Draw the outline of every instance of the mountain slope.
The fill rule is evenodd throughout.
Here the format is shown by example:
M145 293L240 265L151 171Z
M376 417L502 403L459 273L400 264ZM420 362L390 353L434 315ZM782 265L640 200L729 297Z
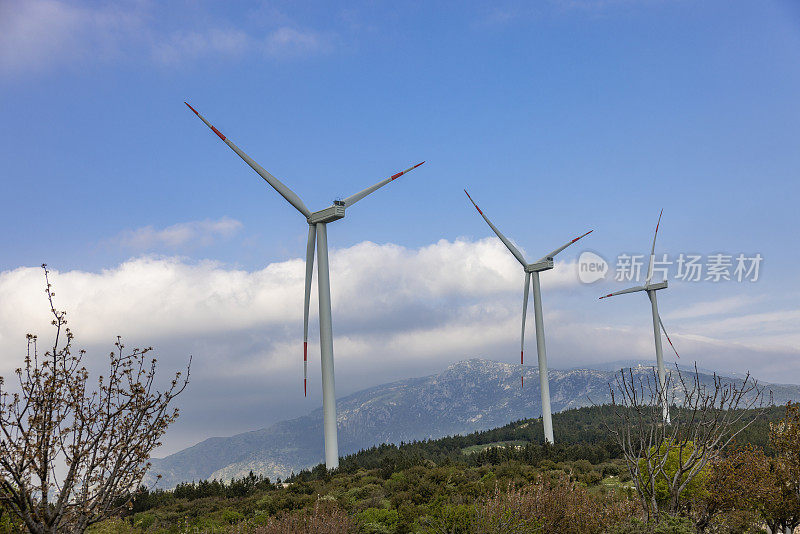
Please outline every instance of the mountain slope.
M437 375L403 380L370 388L337 400L340 455L345 455L377 444L426 439L495 428L514 420L541 416L538 372L537 368L525 368L525 387L521 390L519 382L520 366L486 360L473 359L456 363ZM274 479L320 463L323 458L322 408L302 417L277 423L267 428L224 438L212 438L163 459L154 459L149 476L162 474L161 487L171 487L182 481L216 478L225 480L246 475L251 470ZM593 369L571 369L567 370L550 370L549 380L553 411L610 402L609 384L614 378L614 371ZM800 399L800 386L767 384L777 403ZM701 375L706 384L713 379L708 375ZM644 368L638 372L649 373L650 369Z

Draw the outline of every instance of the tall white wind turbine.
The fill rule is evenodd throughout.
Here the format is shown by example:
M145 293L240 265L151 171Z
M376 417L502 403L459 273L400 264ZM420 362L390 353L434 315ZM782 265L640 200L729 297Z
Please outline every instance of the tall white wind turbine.
M309 226L308 242L306 254L303 355L304 359L304 394L307 394L307 353L309 306L315 247L315 242L317 247L321 368L323 396L323 418L326 466L329 470L338 467L338 440L337 433L333 346L327 235L327 223L344 218L346 209L365 197L399 177L425 163L424 161L391 176L366 189L343 200L334 201L333 205L320 211L311 212L294 192L268 172L241 150L229 139L221 133L191 106L185 102L188 107L223 141L259 175L305 217Z
M652 283L652 279L655 259L654 250L663 209L660 213L654 235L645 283L641 286L637 286L605 295L598 298L602 299L618 295L643 291L647 292L651 305L658 378L660 385L661 399L664 421L669 423L669 411L666 387L666 376L663 358L661 335L662 329L675 354L679 356L668 335L658 312L656 291L667 288L668 284L667 279L657 283Z
M528 263L520 252L494 225L472 199L469 193L465 190L469 199L478 212L498 237L520 263L523 267L525 275L522 317L520 362L522 367L524 360L524 340L528 298L531 279L533 280L534 308L541 399L544 434L545 440L549 443L554 443L548 377L545 341L542 311L539 272L549 270L554 267L554 256L593 231L591 230L575 238L536 261L532 263ZM524 385L524 378L521 377L521 385Z

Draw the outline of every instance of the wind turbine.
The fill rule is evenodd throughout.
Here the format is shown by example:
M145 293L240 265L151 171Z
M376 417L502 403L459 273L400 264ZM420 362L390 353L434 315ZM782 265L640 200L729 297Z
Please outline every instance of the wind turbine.
M534 310L538 359L542 414L545 440L550 443L554 443L548 378L544 331L542 312L539 272L549 270L554 267L554 257L569 246L592 232L591 230L575 238L541 258L533 263L528 263L520 252L494 225L475 203L467 191L465 191L469 199L478 212L498 237L521 264L525 273L521 334L521 367L524 361L524 340L528 298L531 279L533 280ZM525 379L521 376L521 387Z
M189 104L185 102L188 107L223 141L258 174L305 217L309 226L306 261L304 311L304 338L303 342L304 364L304 394L307 395L307 353L309 306L315 247L316 242L318 265L318 288L322 384L323 394L323 420L326 468L331 469L338 467L338 447L332 328L327 233L327 224L345 217L345 210L360 200L399 177L425 163L424 161L393 175L362 191L344 199L334 201L333 205L320 211L311 212L294 192L258 164L221 133Z
M669 424L669 412L666 388L666 374L663 359L662 344L660 335L662 330L676 355L680 357L670 339L668 335L658 312L656 291L667 288L668 284L667 280L657 283L651 283L655 259L654 250L663 209L662 209L659 216L653 239L647 274L644 285L618 291L598 298L602 299L623 294L646 291L651 303L652 317L654 336L658 378L660 385L661 399L663 410L663 420Z

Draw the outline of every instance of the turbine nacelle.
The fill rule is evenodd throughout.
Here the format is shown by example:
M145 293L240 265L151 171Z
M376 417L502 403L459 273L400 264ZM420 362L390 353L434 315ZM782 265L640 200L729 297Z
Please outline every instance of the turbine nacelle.
M600 297L598 298L602 299L623 294L639 292L644 291L655 291L667 288L669 283L666 280L658 283L647 283L642 286L637 286L623 290L615 292Z
M544 258L534 263L528 264L524 266L524 271L527 273L539 272L554 269L554 258Z
M309 224L326 223L332 222L341 219L345 217L345 207L343 203L340 204L334 203L334 205L319 211L312 213L307 219Z
M644 286L644 290L649 291L654 291L658 290L665 289L668 287L668 282L665 280L659 283L651 283Z

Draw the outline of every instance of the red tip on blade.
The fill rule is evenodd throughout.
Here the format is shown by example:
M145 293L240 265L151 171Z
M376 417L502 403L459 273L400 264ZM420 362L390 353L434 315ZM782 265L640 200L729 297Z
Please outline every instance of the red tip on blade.
M214 131L224 142L226 139L227 138L212 125L211 127L212 131Z
M199 115L199 113L187 102L183 102L197 115Z
M610 294L603 296L599 297L599 299L607 298L608 297L612 296L612 294Z
M304 379L304 396L307 397L307 379Z
M521 388L524 388L524 377L521 377Z
M483 215L482 211L480 209L474 201L466 190L466 189L464 190L470 200L473 204L477 211L482 215Z
M591 230L577 237L570 242L572 243L576 242L584 237L589 234L593 232L593 230Z
M396 174L391 176L389 180L393 180L412 170L413 170L425 163L425 161L422 162L417 164L408 169L405 170L397 173Z
M672 348L678 358L680 358L680 356L676 349L675 348L669 337L665 331L665 336L667 337L668 341Z

